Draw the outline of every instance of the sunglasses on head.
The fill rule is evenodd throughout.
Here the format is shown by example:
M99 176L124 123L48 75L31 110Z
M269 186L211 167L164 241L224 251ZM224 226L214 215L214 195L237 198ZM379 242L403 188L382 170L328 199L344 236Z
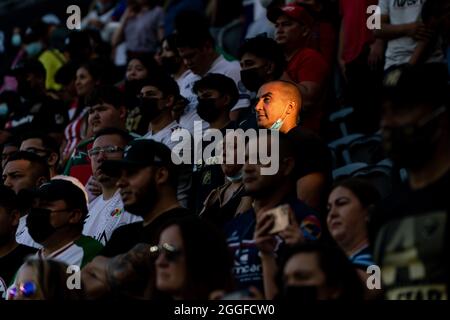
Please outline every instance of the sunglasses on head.
M32 281L28 281L23 283L11 286L8 290L8 300L12 300L14 298L18 296L19 292L25 297L30 297L34 295L37 291L37 285Z
M170 262L175 262L181 254L181 250L172 245L171 245L167 243L163 243L163 244L151 246L150 249L150 253L155 256L159 256L162 252L164 252L166 259Z

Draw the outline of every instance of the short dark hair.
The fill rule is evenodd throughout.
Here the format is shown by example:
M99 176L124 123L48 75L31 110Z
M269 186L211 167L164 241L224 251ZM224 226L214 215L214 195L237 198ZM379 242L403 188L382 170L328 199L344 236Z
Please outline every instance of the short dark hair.
M12 161L23 160L29 161L32 165L35 170L35 178L42 177L46 178L48 181L50 178L50 171L47 163L46 160L33 153L25 151L17 151L10 156L7 162L8 163Z
M29 139L37 139L41 140L43 147L51 152L57 153L58 159L56 163L60 162L59 161L60 155L60 147L57 141L52 137L50 135L38 132L31 132L24 134L22 138L22 142Z
M17 196L15 192L11 189L2 184L0 186L0 207L3 207L8 214L12 212L14 210L19 209L19 206Z
M119 109L123 104L123 95L118 88L112 85L101 85L95 87L92 92L85 97L85 106L92 107L98 104L104 103L111 104L114 108Z
M230 109L238 102L239 98L239 92L237 87L234 81L230 78L224 75L220 74L213 73L209 73L199 80L195 82L192 91L197 95L199 90L210 89L216 90L220 93L224 95L228 95L230 98L230 103L229 105Z
M117 135L121 137L127 145L131 140L132 142L133 138L129 133L128 131L121 129L113 127L107 127L100 130L95 134L94 139L95 140L100 137L106 135Z
M359 200L363 207L368 207L378 202L381 198L380 194L376 188L370 182L360 178L353 177L351 178L345 178L337 181L332 185L331 192L338 187L342 187L347 189L351 191Z
M214 48L214 39L211 35L209 31L209 24L206 16L202 13L187 10L181 12L176 16L174 24L175 24L176 34L175 42L177 48L183 47L194 48L200 48L208 42L210 42Z
M148 86L152 86L155 87L161 91L165 97L172 95L176 97L180 96L180 91L179 87L177 83L173 78L166 74L153 74L146 78L147 79L142 80L142 87Z
M351 263L348 258L340 248L322 243L314 242L294 246L287 250L282 258L281 266L277 279L281 285L285 264L295 255L305 253L315 253L317 254L320 267L325 275L326 279L326 284L331 287L336 288L341 290L341 295L337 300L362 300L364 297L364 288L354 266Z
M284 71L287 64L285 56L283 51L280 45L273 39L261 36L258 36L253 38L247 39L241 47L239 51L239 59L241 59L245 53L249 53L261 58L268 60L274 63L275 67L274 73L273 75L276 80L281 77Z

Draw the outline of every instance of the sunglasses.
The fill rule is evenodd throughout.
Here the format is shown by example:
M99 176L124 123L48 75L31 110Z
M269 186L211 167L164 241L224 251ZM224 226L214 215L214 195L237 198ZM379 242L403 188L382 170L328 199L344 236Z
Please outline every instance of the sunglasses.
M8 300L11 300L18 296L19 292L25 297L30 297L37 293L37 285L32 281L28 281L18 285L14 285L9 288L8 291Z
M163 243L163 244L151 246L149 250L150 250L151 255L155 256L155 257L159 256L163 251L168 262L174 262L179 258L181 254L181 250L172 245L171 245L167 243Z

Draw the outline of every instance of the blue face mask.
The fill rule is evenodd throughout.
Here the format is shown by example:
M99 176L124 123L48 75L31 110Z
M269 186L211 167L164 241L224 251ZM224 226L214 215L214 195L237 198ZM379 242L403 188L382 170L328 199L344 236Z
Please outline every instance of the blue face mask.
M288 114L286 114L283 119L281 117L273 123L271 127L268 129L275 130L279 131L282 126L287 115ZM285 110L283 113L285 113L287 109L287 106Z
M37 41L27 45L25 49L29 57L34 57L36 56L42 51L43 47L42 43L38 41Z
M21 35L17 33L12 36L11 41L12 46L18 47L19 46L20 46L22 41L21 40Z
M2 117L8 114L9 108L8 109L8 104L4 103L0 103L0 117Z

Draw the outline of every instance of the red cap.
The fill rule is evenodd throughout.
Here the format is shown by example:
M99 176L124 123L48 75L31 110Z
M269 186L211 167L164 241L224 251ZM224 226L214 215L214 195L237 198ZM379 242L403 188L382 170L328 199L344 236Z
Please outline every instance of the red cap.
M279 8L274 8L268 11L267 14L268 19L273 23L276 23L276 20L281 16L286 16L293 20L303 24L310 28L314 25L314 19L308 12L305 8L294 3L292 3Z

